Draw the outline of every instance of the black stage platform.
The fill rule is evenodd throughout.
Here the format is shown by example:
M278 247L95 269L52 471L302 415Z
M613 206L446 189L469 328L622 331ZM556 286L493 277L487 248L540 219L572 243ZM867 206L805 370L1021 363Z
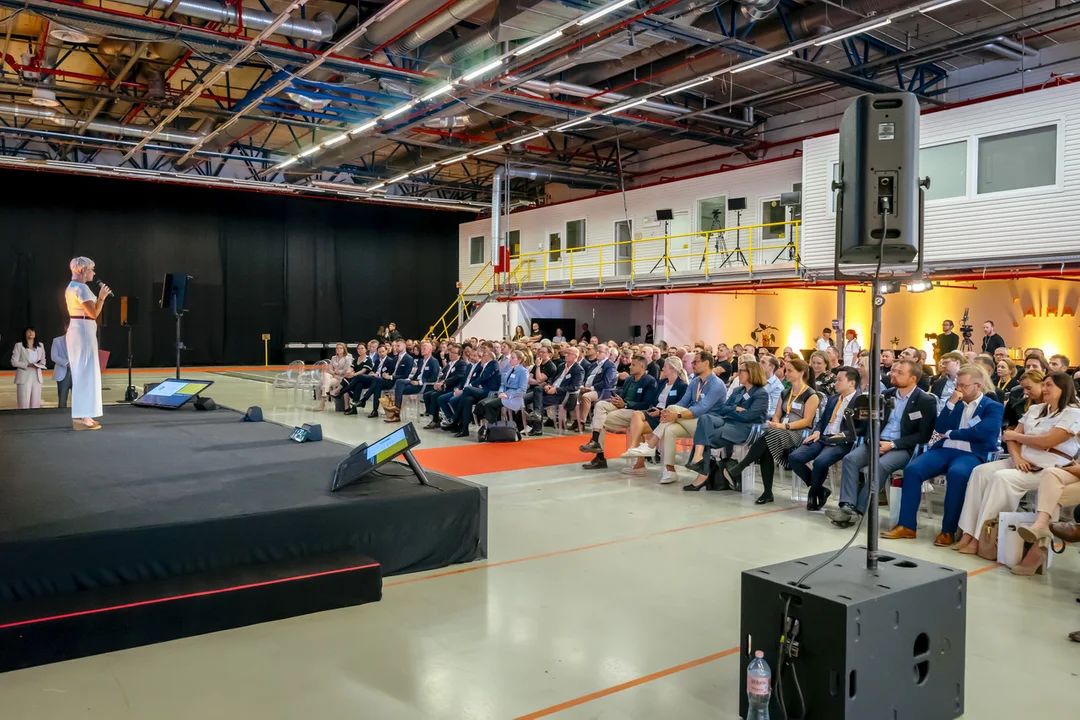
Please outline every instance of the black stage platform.
M428 470L431 487L422 487L404 466L387 470L403 477L373 476L332 495L328 489L335 467L351 448L331 441L298 444L288 440L289 428L273 423L240 423L238 413L223 409L211 413L108 406L100 432L74 432L68 410L0 411L0 645L0 671L380 599L382 575L425 570L486 557L486 489Z

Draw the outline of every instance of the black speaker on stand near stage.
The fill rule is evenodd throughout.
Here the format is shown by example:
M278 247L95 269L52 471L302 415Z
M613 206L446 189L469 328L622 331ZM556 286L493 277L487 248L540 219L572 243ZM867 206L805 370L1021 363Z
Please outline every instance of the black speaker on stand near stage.
M183 273L166 273L163 280L162 295L159 305L162 309L168 309L174 314L176 325L176 337L175 341L176 359L176 378L180 380L181 352L185 347L181 340L181 321L184 310L188 281L194 278Z
M138 394L132 380L133 356L133 344L132 329L137 323L139 302L137 297L121 296L120 301L120 324L127 329L127 359L128 381L124 401L130 403L137 399Z
M878 491L886 479L875 462L867 470L868 500L854 535L841 550L748 571L742 574L740 684L746 681L747 666L756 651L763 651L772 668L771 714L775 717L839 720L953 720L964 713L966 605L967 573L931 562L878 551ZM930 288L923 271L922 204L928 180L918 178L919 100L912 93L890 93L857 97L845 113L840 127L840 179L832 185L838 191L834 277L871 283L870 388L863 412L868 428L866 444L873 449L879 444L882 401L880 389L881 315L886 293L909 280L909 292ZM850 546L866 522L866 549ZM747 695L739 695L742 717L750 710ZM864 265L861 275L840 265ZM916 260L914 272L904 266Z

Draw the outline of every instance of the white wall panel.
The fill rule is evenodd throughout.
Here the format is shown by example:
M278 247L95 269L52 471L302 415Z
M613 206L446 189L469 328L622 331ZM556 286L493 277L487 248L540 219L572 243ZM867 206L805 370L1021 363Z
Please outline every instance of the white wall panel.
M968 139L969 196L928 202L925 216L926 259L929 264L1006 258L1029 258L1040 255L1063 255L1080 253L1080 225L1074 219L1080 198L1080 83L921 115L921 143L922 147ZM975 194L976 137L1058 123L1058 186L979 196ZM802 259L808 267L832 268L835 216L829 211L832 165L838 160L838 134L804 141Z

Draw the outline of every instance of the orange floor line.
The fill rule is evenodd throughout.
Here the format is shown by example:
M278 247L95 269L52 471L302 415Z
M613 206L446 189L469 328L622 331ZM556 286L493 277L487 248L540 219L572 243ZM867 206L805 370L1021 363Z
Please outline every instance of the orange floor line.
M423 466L449 475L468 476L497 472L529 469L589 461L592 456L580 452L579 447L588 440L587 434L529 439L520 442L480 444L474 443L444 448L418 449L414 453ZM605 444L605 453L608 458L616 458L625 451L625 436L608 434Z
M739 652L740 647L733 647L716 653L642 676L638 678L581 696L517 718L514 720L537 720L631 688L715 661L735 654ZM994 563L987 566L967 573L969 578L977 576L1004 566L1000 563Z

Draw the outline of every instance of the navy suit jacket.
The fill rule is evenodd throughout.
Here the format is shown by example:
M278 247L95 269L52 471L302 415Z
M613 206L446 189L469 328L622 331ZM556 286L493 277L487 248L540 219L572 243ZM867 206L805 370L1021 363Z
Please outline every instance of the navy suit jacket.
M687 382L681 379L677 379L668 392L667 402L665 407L671 407L676 405L686 392L687 386ZM653 407L659 402L660 396L666 384L666 381L662 382L657 381L656 400Z
M440 379L444 384L443 392L451 392L462 384L469 367L468 363L460 359L454 364L452 370L450 363L444 368Z
M394 379L408 379L410 376L415 364L414 359L407 353L403 353L401 357L400 363L398 363L398 356L387 355L387 362L384 366L383 372L392 373ZM397 366L396 371L393 369Z
M943 409L935 422L935 430L943 435L948 431L950 440L965 441L969 443L973 454L985 458L988 454L998 451L1004 410L1003 405L985 394L975 411L973 419L978 418L978 422L964 429L959 429L964 409L964 403L958 403L950 410L947 404ZM934 449L944 447L944 438L934 445Z
M647 373L642 376L641 381L635 381L631 375L618 393L624 400L628 409L643 411L655 406L659 389L655 379ZM633 397L627 397L627 389L631 387L632 382L634 389Z
M428 385L437 381L440 373L438 360L432 356L425 361L421 358L419 367L413 375L413 380L418 380L424 385Z
M597 373L593 380L592 389L598 393L598 400L608 399L614 394L618 380L618 375L616 365L609 360L605 360L601 371Z
M571 366L560 386L556 391L556 395L562 397L568 393L577 392L581 387L584 380L585 372L580 362ZM557 376L548 382L554 385L554 381L559 378Z
M838 392L829 397L821 414L814 428L815 431L824 437L826 429L829 424L836 406L840 401L842 395ZM853 409L853 404L860 394L860 392L857 388L847 405L847 409ZM854 443L854 436L850 439ZM842 423L841 430L845 427Z
M497 393L500 388L502 380L500 369L497 362L493 360L484 365L479 371L473 373L472 386L484 390L489 393Z

